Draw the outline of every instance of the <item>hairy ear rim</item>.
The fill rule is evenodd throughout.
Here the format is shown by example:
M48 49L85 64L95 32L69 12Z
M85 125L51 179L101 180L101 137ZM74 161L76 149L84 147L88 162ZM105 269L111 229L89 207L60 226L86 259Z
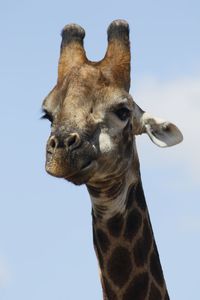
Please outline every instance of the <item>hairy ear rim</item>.
M183 136L181 132L178 127L174 124L170 122L164 120L160 118L154 117L148 113L144 112L140 120L141 124L141 130L140 134L143 133L147 133L152 142L158 146L162 148L170 147L180 143L183 141Z

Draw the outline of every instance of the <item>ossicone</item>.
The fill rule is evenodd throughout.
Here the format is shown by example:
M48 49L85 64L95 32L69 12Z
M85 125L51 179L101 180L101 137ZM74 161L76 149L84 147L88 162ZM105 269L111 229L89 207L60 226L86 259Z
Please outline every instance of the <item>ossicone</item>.
M109 74L113 81L120 87L124 88L128 93L130 86L130 61L131 57L130 52L129 31L129 27L128 23L124 20L114 20L109 26L107 31L108 39L108 44L107 51L105 57L102 62L103 71L108 74Z
M85 32L83 28L80 26L76 24L67 24L63 29L61 33L62 39L61 46L59 63L58 68L58 84L62 82L66 75L68 75L71 69L82 64L87 61L86 57L83 42L85 36Z
M125 89L128 93L130 86L130 52L129 31L129 27L128 23L124 20L114 20L109 26L107 31L108 41L108 45L106 53L104 58L99 62L92 62L87 59L84 47L83 41L85 36L85 32L83 28L76 24L70 24L64 27L61 34L62 38L60 56L58 68L58 85L63 82L63 80L70 72L73 67L79 67L84 64L92 65L94 67L98 68L110 82L119 87Z

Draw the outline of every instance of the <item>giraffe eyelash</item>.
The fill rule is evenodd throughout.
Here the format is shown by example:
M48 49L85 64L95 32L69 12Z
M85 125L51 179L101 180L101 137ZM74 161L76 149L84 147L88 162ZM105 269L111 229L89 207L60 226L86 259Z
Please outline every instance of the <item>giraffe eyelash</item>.
M50 121L51 122L53 122L53 117L51 113L46 110L43 110L43 114L44 113L41 117L41 119L46 119Z

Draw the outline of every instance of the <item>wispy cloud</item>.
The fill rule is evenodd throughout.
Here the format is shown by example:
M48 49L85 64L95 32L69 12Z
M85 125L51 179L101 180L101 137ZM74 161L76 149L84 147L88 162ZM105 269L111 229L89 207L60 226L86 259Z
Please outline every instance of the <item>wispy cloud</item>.
M175 155L176 160L182 160L190 172L195 172L195 178L198 172L199 175L200 165L200 112L200 77L196 76L196 77L181 78L171 81L161 82L155 78L149 77L141 80L135 84L135 89L133 93L136 102L145 110L157 116L162 117L175 123L181 130L184 136L184 143L177 156Z

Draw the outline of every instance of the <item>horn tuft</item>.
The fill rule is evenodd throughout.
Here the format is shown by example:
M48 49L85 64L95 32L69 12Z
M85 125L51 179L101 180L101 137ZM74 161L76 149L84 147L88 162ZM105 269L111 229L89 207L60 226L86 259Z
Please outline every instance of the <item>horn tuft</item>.
M62 39L62 43L67 44L71 42L72 41L78 41L82 43L83 45L83 40L85 36L85 31L81 26L71 23L73 24L69 24L64 27L61 33Z
M113 39L122 39L128 41L129 39L129 27L128 23L124 20L117 19L119 20L114 20L109 26L107 31L108 37L108 41L112 40Z
M85 32L83 28L80 26L76 24L70 24L65 26L61 33L62 38L60 56L58 68L58 84L62 83L63 79L67 76L68 76L72 69L75 67L81 66L83 64L87 61L85 52L83 44L83 40L85 36Z
M110 25L107 30L108 38L108 45L106 54L104 58L101 63L102 71L109 76L111 81L120 87L126 89L124 90L129 91L130 85L130 52L129 31L129 27L128 23L124 20L114 20Z

